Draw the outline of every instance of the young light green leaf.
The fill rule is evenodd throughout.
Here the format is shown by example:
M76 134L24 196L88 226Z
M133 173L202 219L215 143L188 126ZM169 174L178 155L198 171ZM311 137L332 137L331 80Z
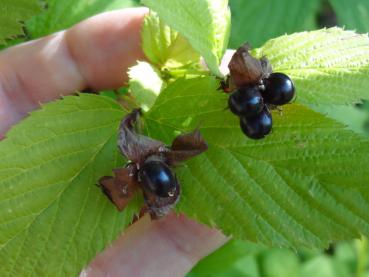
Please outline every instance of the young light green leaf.
M277 246L326 246L329 241L358 237L360 233L369 235L369 201L358 192L348 188L368 184L369 141L347 130L344 126L333 121L300 105L295 104L286 106L283 113L273 112L273 133L263 140L257 141L249 139L240 131L239 119L225 109L227 105L227 95L218 90L219 83L211 77L192 79L179 79L167 87L159 96L150 112L145 116L148 134L169 143L178 132L199 127L209 146L209 150L177 170L178 176L182 186L182 197L177 209L205 223L217 226L226 233L235 237Z
M24 21L35 15L41 11L41 7L38 0L1 0L0 9L0 44L4 43L4 40L14 37L18 35L25 35L22 29Z
M62 100L45 105L41 110L34 113L8 133L8 138L0 143L0 227L0 276L76 276L87 263L100 251L106 247L131 220L133 213L137 212L139 201L135 201L120 214L95 184L101 176L111 174L112 168L123 165L117 149L117 131L121 118L125 113L116 102L105 97L89 95L67 97Z
M320 5L320 0L311 0L307 1L303 0L280 0L276 1L264 0L229 0L232 17L232 27L229 47L233 48L237 48L246 41L250 42L253 47L259 47L269 39L288 33L316 29L316 15ZM288 16L285 15L288 10Z
M171 27L180 33L205 60L210 70L216 75L221 76L219 69L220 62L228 43L230 28L230 13L227 0L189 0L185 1L179 0L143 0L142 2L153 10L157 12L160 18Z
M329 0L333 8L337 15L339 24L349 29L353 29L359 32L367 33L369 30L369 2L366 0L353 0L349 1L343 0Z
M102 12L135 6L138 4L133 0L113 0L109 1L103 0L62 0L64 1L56 0L46 0L47 6L47 11L33 18L26 23L27 27L32 38L37 38L68 28L84 19ZM7 0L12 1L14 0ZM22 0L27 1L29 0Z
M138 62L138 64L130 68L129 73L129 79L130 77L129 86L130 92L135 96L137 103L141 106L144 111L147 111L154 103L161 90L164 85L160 75L159 71L147 62Z
M301 268L299 276L302 277L320 276L323 277L352 276L357 276L355 271L350 272L349 268L351 268L346 264L351 264L345 259L345 263L341 261L337 261L336 259L332 259L330 256L322 254L312 258L304 263ZM355 257L353 264L357 263L357 258ZM359 276L362 274L358 274Z
M289 249L268 249L270 250L260 254L258 258L260 268L261 276L300 276L300 258L296 254L296 252L294 252Z
M198 53L194 51L190 44L180 35L160 20L156 13L151 11L150 14L145 17L142 29L142 45L145 55L149 58L150 62L161 68L176 67L184 66L193 63L200 63L200 57Z
M220 248L211 254L200 261L191 271L188 277L202 277L209 276L209 272L216 272L220 276L224 277L229 276L242 276L240 275L229 274L229 272L232 268L236 267L237 262L238 262L243 258L252 256L256 256L266 250L266 247L261 245L239 240L232 239ZM247 272L250 273L250 269L248 268Z
M352 31L345 31L339 28L332 28L315 31L298 33L287 36L283 36L269 41L262 47L254 51L259 56L267 56L271 63L275 72L283 72L287 74L294 80L297 90L297 102L307 105L342 104L349 104L360 102L360 99L369 99L369 39L367 35L359 35Z

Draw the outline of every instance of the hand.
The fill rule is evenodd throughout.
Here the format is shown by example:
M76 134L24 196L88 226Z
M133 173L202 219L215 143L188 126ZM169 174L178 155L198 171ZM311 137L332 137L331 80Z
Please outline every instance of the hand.
M144 15L148 12L146 8L136 8L105 13L91 18L69 29L38 40L33 41L7 49L0 53L0 138L14 124L42 103L88 88L96 90L119 88L127 82L127 68L135 64L136 60L145 58L140 45L140 29ZM203 257L210 253L226 241L226 237L219 232L199 224L184 217L172 214L162 219L152 222L147 215L129 227L120 238L102 253L97 256L81 274L83 276L182 276L187 272Z

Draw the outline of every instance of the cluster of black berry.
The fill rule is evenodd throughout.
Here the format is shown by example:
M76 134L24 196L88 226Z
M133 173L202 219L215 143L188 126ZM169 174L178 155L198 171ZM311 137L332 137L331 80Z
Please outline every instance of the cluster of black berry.
M249 137L253 139L260 139L265 137L272 130L272 117L269 108L272 106L283 105L288 103L293 99L295 92L294 85L291 79L286 75L282 73L273 73L261 80L261 84L237 88L230 96L228 104L232 112L240 117L240 125L243 132Z

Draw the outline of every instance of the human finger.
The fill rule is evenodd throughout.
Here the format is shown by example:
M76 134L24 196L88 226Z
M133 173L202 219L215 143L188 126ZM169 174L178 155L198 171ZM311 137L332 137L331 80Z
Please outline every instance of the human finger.
M83 270L80 276L87 277L113 276L159 276L166 277L183 276L201 259L225 243L227 239L222 233L187 218L183 215L170 214L163 219L152 221L147 215L129 227L113 245L97 256L84 271Z
M144 15L149 11L145 8L133 8L104 13L88 19L67 30L46 37L9 48L0 53L0 134L4 134L10 126L25 116L30 111L38 107L40 103L44 103L64 95L70 94L88 87L96 90L117 88L123 85L127 80L127 69L139 59L143 59L144 55L141 48L140 30Z

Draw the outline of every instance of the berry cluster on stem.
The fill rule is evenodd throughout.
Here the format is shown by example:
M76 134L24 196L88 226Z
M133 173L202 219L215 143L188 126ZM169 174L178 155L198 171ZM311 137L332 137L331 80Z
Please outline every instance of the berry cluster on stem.
M263 138L271 132L273 120L269 109L289 103L295 97L295 88L293 82L286 74L277 72L273 73L272 68L266 57L264 57L259 60L249 54L250 45L246 44L237 49L229 64L230 73L229 80L233 89L228 101L228 105L231 111L236 115L240 117L240 127L244 134L250 138L255 139L259 139Z

